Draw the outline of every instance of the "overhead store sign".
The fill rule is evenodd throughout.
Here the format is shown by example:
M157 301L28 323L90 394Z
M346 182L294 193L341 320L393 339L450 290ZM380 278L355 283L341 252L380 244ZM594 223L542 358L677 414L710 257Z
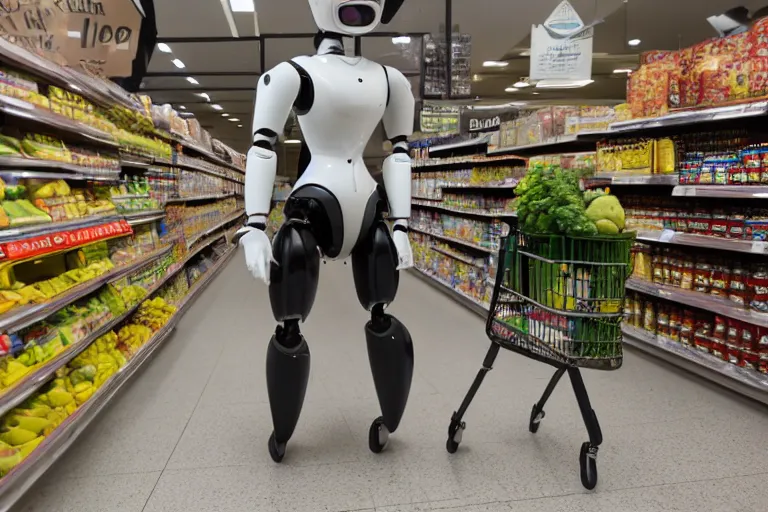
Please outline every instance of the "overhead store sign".
M499 131L502 123L511 120L518 116L518 110L513 108L470 109L466 108L461 111L461 133L482 133Z
M61 50L71 66L79 65L93 72L110 77L123 77L132 75L132 63L137 50L142 17L132 0L53 0L67 19L67 40Z
M542 25L533 25L531 36L530 79L534 81L547 80L559 80L566 81L591 79L593 39L594 27L586 27L568 0L563 0Z
M60 56L60 47L66 36L66 19L57 8L54 0L0 0L0 36L17 45L60 64L66 64Z

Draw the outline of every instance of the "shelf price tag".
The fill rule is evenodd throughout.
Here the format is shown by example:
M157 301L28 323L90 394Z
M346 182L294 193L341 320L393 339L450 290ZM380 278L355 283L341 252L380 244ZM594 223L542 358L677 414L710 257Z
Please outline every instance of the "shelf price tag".
M675 231L667 229L666 229L661 232L661 233L659 237L659 242L669 243L672 241L675 235Z
M762 241L754 241L752 242L751 251L753 253L757 253L761 254L765 253L768 249L768 242Z

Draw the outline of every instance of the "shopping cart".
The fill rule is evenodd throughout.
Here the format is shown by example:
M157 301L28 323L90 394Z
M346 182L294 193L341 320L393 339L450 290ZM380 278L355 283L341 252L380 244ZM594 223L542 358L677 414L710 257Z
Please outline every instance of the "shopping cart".
M635 233L583 238L547 235L531 235L513 230L502 242L496 279L485 330L492 343L480 369L460 407L451 417L446 448L449 453L456 453L466 426L463 417L487 374L491 369L501 347L555 367L556 371L530 414L529 431L536 434L545 415L544 406L563 375L568 372L589 438L582 446L579 459L582 485L592 490L597 484L596 458L602 435L596 414L592 408L579 368L614 370L622 365L621 325L625 293L625 282L630 270L630 255Z

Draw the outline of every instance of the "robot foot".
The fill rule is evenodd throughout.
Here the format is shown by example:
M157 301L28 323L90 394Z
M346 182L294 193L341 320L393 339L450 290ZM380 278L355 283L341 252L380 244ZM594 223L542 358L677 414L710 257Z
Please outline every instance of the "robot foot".
M301 412L306 391L310 368L310 355L307 343L299 332L297 323L279 327L270 341L267 356L267 385L274 430L269 441L270 454L275 462L280 462L285 454L286 445L293 434Z
M406 405L412 380L414 361L412 339L406 327L392 315L374 313L374 317L365 327L369 359L382 416L374 420L369 431L369 447L375 453L381 452L386 445L390 434L395 432L399 425Z

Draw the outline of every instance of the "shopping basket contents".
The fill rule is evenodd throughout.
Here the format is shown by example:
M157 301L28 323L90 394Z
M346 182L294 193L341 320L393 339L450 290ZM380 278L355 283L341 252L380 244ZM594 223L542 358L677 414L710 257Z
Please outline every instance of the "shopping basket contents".
M634 240L634 232L611 235L577 236L542 234L529 234L516 230L503 240L497 275L486 326L491 343L481 368L460 407L451 418L446 447L451 454L457 451L466 425L463 416L502 347L555 367L556 371L538 402L533 406L529 423L529 432L536 433L544 416L544 406L562 376L568 372L589 438L582 446L580 456L581 481L585 488L593 489L597 482L596 456L603 436L580 373L580 368L617 370L622 364L621 325L625 294L625 283L630 271L630 250Z

